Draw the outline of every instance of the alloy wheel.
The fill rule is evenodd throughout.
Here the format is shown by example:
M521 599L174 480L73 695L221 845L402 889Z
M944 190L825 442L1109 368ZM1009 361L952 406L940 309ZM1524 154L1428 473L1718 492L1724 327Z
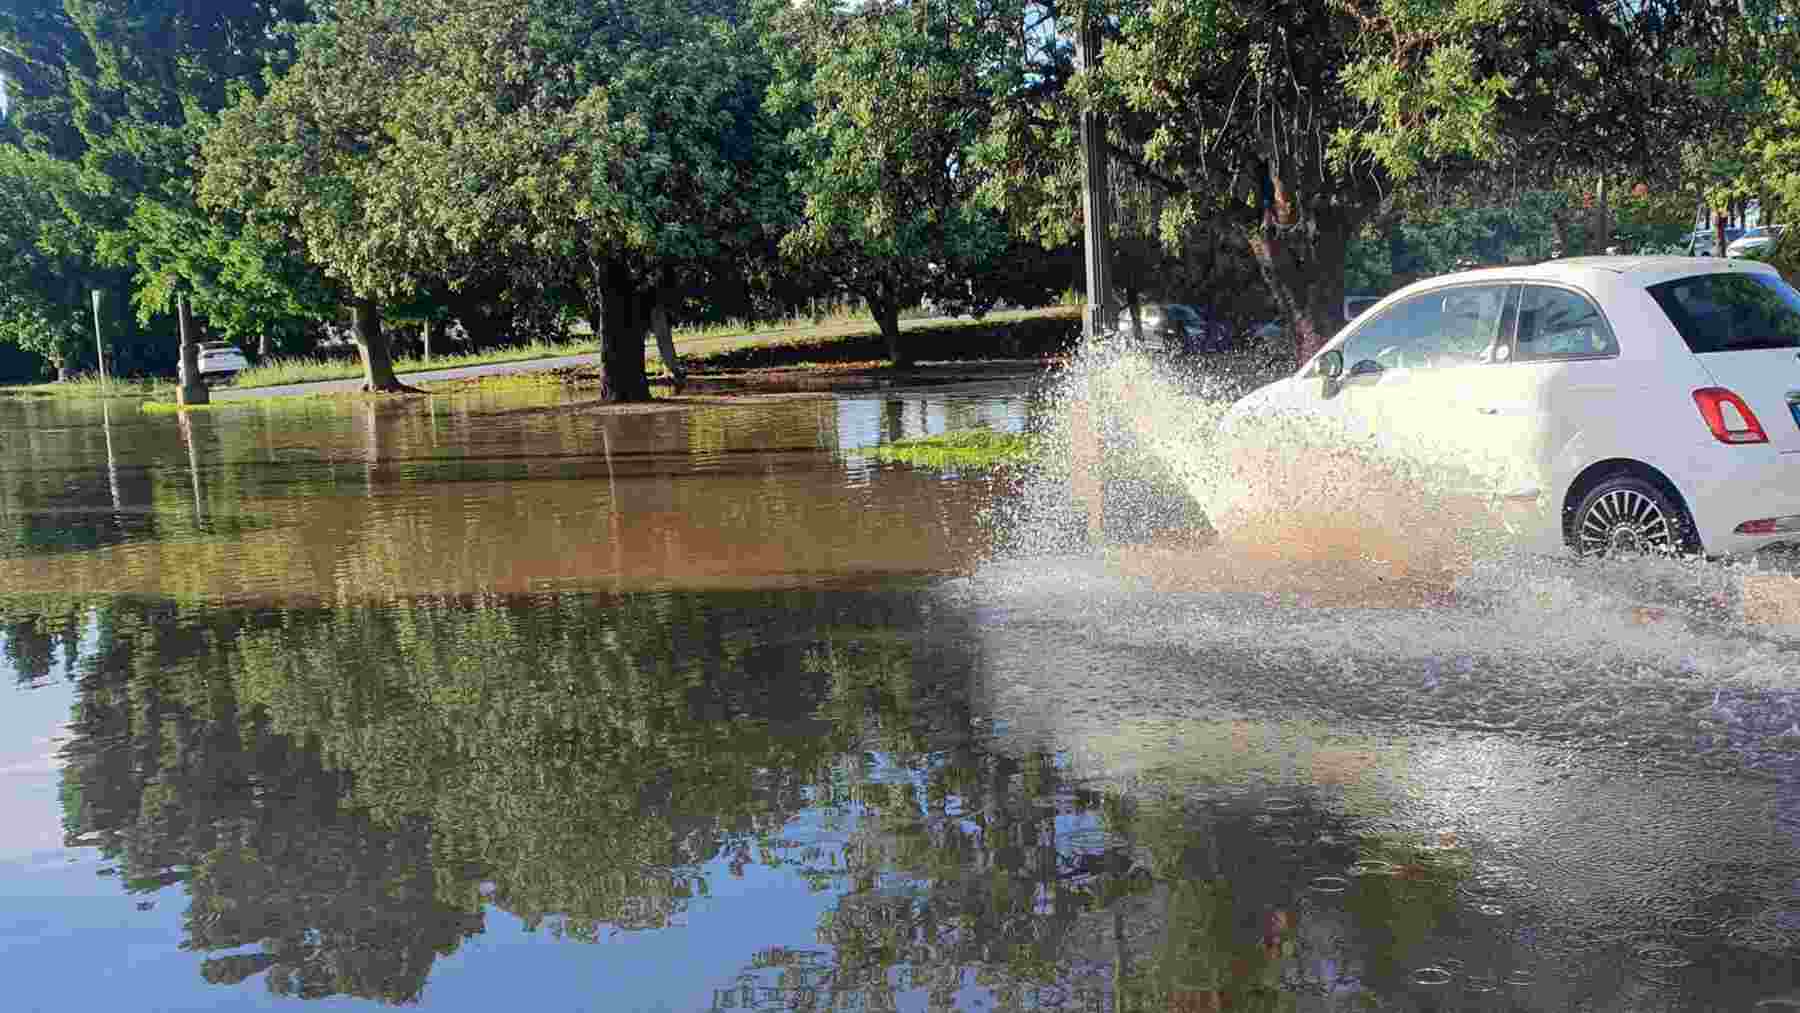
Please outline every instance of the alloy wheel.
M1679 539L1671 518L1654 498L1634 488L1620 488L1608 491L1595 500L1581 518L1577 534L1579 551L1584 555L1647 554L1673 554L1678 550Z

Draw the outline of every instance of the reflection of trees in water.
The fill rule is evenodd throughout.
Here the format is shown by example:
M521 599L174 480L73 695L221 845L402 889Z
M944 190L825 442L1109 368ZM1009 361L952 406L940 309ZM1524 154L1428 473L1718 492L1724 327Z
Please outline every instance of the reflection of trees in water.
M80 651L82 631L88 612L87 604L77 597L62 595L35 595L0 597L0 652L22 685L33 685L49 678L59 662L64 674L72 678Z
M450 952L482 926L479 909L448 907L438 899L429 827L418 823L382 826L341 804L348 778L323 766L317 753L272 730L265 716L239 706L232 673L233 643L243 633L297 617L186 611L165 603L116 602L98 607L99 650L78 680L79 700L63 755L65 823L71 842L98 846L127 890L139 894L182 882L190 895L184 947L206 952L257 946L259 952L208 959L201 967L206 980L229 983L266 970L270 991L304 998L343 993L404 1002L419 997L435 955Z
M802 863L780 835L841 745L817 715L826 676L805 666L820 629L848 622L920 626L916 602L811 594L795 596L679 596L420 602L409 608L268 613L185 610L169 603L113 601L98 607L98 652L86 660L66 757L64 803L71 842L99 846L131 892L183 883L190 894L185 946L208 952L258 945L261 952L217 957L203 965L209 981L235 981L266 970L271 989L304 997L344 993L404 1002L417 997L434 958L480 930L486 903L573 938L594 939L605 929L670 926L706 888L704 863L722 856L734 872L750 861Z
M483 929L488 904L568 938L678 925L720 860L728 875L755 861L780 866L840 898L819 923L817 950L762 949L718 1004L742 1006L745 989L892 1009L901 990L922 989L944 1010L969 983L987 988L1003 1006L1118 995L1130 1008L1161 1009L1185 995L1250 1008L1290 1003L1308 915L1293 904L1297 889L1247 815L1197 814L1177 799L1099 792L1069 781L1051 753L992 751L968 702L969 676L980 668L965 618L925 594L792 593L417 601L406 607L265 612L186 608L163 601L110 600L93 611L97 641L78 678L79 702L65 751L65 816L71 841L99 847L130 892L181 884L189 894L184 946L205 953L205 979L233 983L261 973L275 993L307 997L344 994L401 1002L419 998L435 960ZM1347 897L1343 934L1403 953L1436 920L1442 884ZM1371 986L1400 972L1374 955L1357 964Z

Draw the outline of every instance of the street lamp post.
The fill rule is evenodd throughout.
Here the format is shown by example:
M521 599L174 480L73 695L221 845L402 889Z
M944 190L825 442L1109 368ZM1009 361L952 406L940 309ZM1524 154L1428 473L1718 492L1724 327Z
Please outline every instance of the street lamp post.
M1087 303L1083 329L1085 338L1092 340L1110 325L1114 317L1112 288L1110 278L1110 215L1111 207L1105 125L1101 116L1092 109L1080 113L1080 138L1083 156L1084 182L1083 194ZM1076 59L1084 72L1096 66L1100 55L1102 18L1097 10L1084 6L1076 37Z

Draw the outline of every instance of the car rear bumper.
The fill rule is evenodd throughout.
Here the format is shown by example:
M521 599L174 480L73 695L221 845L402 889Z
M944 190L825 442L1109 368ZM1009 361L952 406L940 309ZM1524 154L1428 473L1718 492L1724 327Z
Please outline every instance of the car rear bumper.
M1748 534L1738 529L1747 522L1789 518L1800 528L1800 452L1782 453L1771 447L1718 447L1711 468L1696 469L1686 481L1677 478L1706 554L1716 556L1744 555L1776 544L1800 544L1800 530Z

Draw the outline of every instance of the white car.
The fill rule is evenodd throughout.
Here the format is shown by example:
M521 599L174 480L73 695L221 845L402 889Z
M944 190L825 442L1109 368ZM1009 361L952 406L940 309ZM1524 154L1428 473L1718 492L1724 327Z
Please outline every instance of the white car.
M202 342L198 350L198 372L202 381L208 383L227 383L250 365L242 351L229 342Z
M1739 238L1729 243L1726 248L1726 257L1737 258L1757 255L1768 251L1777 241L1786 227L1777 225L1752 228L1748 230Z
M1420 281L1385 298L1349 324L1297 373L1252 393L1229 409L1222 423L1225 432L1272 421L1370 439L1381 451L1409 457L1452 488L1473 480L1477 491L1510 508L1513 536L1536 551L1570 549L1587 556L1632 551L1733 555L1800 538L1800 294L1765 263L1743 259L1615 256L1579 258L1463 273Z

